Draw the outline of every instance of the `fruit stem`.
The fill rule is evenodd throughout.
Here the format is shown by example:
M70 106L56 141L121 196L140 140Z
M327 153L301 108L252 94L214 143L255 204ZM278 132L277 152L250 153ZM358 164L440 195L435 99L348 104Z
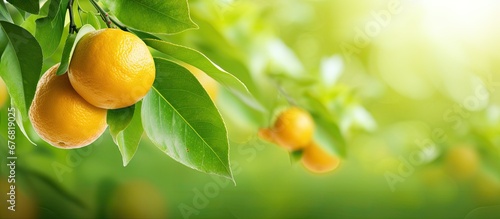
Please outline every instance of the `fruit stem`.
M72 34L78 31L74 21L73 8L74 0L69 0L69 2L67 8L69 12L70 21L69 28L69 33Z
M110 28L112 27L112 23L107 12L103 11L105 10L101 8L95 0L89 0L92 5L98 10L100 16L106 24L107 27Z
M122 30L127 31L129 31L127 27L120 22L115 18L111 16L101 7L98 4L95 0L89 0L93 6L97 9L100 15L100 16L106 24L108 28L111 28L113 24L115 25Z
M110 20L119 28L124 31L129 31L128 27L123 24L114 17L113 16L109 16Z

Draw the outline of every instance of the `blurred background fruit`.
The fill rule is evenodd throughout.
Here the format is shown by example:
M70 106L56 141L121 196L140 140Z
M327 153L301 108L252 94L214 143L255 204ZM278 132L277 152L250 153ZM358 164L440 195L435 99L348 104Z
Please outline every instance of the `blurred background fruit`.
M484 171L477 175L480 175L475 178L472 185L473 189L472 189L474 197L477 201L479 205L483 206L490 205L500 205L500 180L496 175Z
M120 218L127 219L142 218L161 219L167 218L167 207L165 199L154 185L146 181L128 181L118 186L111 195L108 210L109 218Z
M218 95L219 85L215 80L199 69L191 65L185 64L184 67L185 67L195 76L206 91L208 93L212 100L216 100Z
M327 151L321 148L318 144L313 142L308 145L304 148L301 160L304 166L310 171L316 173L326 173L332 171L338 167L340 163L340 158L337 157L331 154Z
M4 104L5 105L8 98L8 93L7 88L5 84L5 83L1 77L0 78L0 108L3 108Z
M307 111L296 107L291 107L286 109L278 115L272 127L267 130L262 130L262 134L264 138L270 137L279 146L283 147L290 151L300 150L306 146L312 141L314 130L314 122L312 118Z
M479 156L473 147L469 145L458 145L453 147L449 148L446 155L446 165L448 173L453 177L459 180L469 180L476 177L481 164Z
M0 190L3 195L4 193L6 198L7 199L1 202L0 207L1 207L0 212L0 218L5 219L34 219L39 218L39 207L37 201L31 196L26 193L19 185L7 183L7 178L2 176L0 183ZM11 193L10 188L11 184L16 186L15 191L15 211L8 210L8 207L12 205L6 200L9 200L9 195L5 195Z

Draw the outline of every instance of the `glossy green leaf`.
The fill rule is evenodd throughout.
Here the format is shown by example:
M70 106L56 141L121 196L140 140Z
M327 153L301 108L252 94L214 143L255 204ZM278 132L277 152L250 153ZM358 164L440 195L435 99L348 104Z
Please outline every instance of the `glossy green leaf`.
M108 110L107 117L107 121L112 138L115 143L118 147L122 156L123 164L125 167L134 156L140 142L142 135L144 131L142 126L141 115L141 102L136 103L138 104L129 107L120 109L112 110Z
M160 38L150 33L145 32L131 28L129 28L130 32L131 32L138 36L139 38L144 39L155 39L160 40Z
M34 97L35 92L42 66L43 58L41 48L33 36L26 30L16 25L4 21L0 21L0 52L1 56L0 65L0 75L6 84L13 103L19 111L22 121L19 126L22 132L26 135L25 131L22 127L22 123L29 123L28 110Z
M187 69L165 59L155 58L156 78L153 87L143 100L142 111L142 120L145 132L151 140L158 148L177 161L187 166L202 172L215 174L232 179L232 173L229 162L229 146L226 127L217 109L206 92L198 81Z
M110 110L107 111L107 123L109 126L110 131L112 135L116 135L119 132L123 130L128 126L132 119L136 107L137 106L133 105L125 108Z
M33 14L29 16L22 22L21 27L22 27L27 30L33 35L37 34L36 33L36 20L47 16L49 11L50 3L50 1L48 1L44 3L44 4L41 8L39 14Z
M39 17L39 15L31 15L25 20L24 21L20 26L28 31L33 35L35 35L36 29L36 22L35 22Z
M85 24L88 24L92 26L97 29L100 29L101 27L100 21L98 17L97 19L97 16L92 13L85 13L86 19ZM80 29L79 33L81 31Z
M190 18L188 5L186 0L171 0L167 1L161 0L101 0L120 21L127 26L143 31L153 33L172 34L181 32L190 29L198 28L197 25Z
M245 85L237 78L224 70L211 61L210 59L198 51L187 47L163 41L152 39L145 39L144 42L149 46L175 59L174 61L181 61L189 64L201 70L225 87L240 98L246 103L257 109L263 109L263 108L249 91Z
M20 9L21 9L32 14L38 14L40 9L39 6L39 0L7 0L7 2L8 2Z
M314 136L314 140L320 145L327 148L332 150L342 157L346 157L346 143L344 137L343 137L339 128L334 122L326 120L323 118L313 115L316 126Z
M56 74L59 75L66 73L69 67L70 62L75 48L80 39L86 34L90 32L95 31L94 27L88 24L87 24L83 26L82 26L79 31L75 36L75 34L69 35L66 41L62 55L61 62Z
M7 21L12 23L13 21L7 8L4 1L0 1L0 20Z
M45 58L49 57L54 53L58 46L62 38L62 33L64 28L64 24L68 3L69 0L51 0L50 3L48 14L46 17L37 19L36 22L36 31L35 36L38 41L43 49L43 54Z

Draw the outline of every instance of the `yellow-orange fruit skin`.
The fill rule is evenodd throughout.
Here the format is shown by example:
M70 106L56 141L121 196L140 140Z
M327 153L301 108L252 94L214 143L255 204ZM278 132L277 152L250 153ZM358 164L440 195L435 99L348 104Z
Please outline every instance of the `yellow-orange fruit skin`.
M32 124L35 130L42 139L55 147L67 149L83 147L95 141L105 130L107 126L106 121L106 110L94 106L86 101L74 90L69 81L67 73L57 77L56 72L59 64L49 68L41 78L38 84L33 102L29 110L29 116Z

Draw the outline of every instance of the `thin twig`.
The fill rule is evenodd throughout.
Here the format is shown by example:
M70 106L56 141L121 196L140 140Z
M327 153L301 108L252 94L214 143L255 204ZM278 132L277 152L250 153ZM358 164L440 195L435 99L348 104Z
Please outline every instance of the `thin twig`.
M272 81L273 81L277 89L282 96L284 96L287 101L290 105L297 106L297 104L293 98L287 93L277 81L273 79Z
M100 15L100 16L106 24L107 27L110 28L111 28L113 23L112 22L108 13L104 11L105 10L101 8L95 0L90 0L91 4L97 9Z
M108 16L113 23L122 30L125 31L129 31L128 27L123 24L114 17L112 16Z
M86 13L81 9L79 4L77 4L77 9L81 24L83 25L84 23L82 17L82 12Z
M111 28L113 24L117 26L119 28L124 31L130 31L127 26L123 24L115 18L116 17L111 16L100 7L95 0L90 0L90 1L92 4L98 11L101 17L104 21L109 29L110 28Z
M77 28L74 21L73 8L73 6L74 0L69 0L68 7L67 7L68 9L70 18L69 31L70 34L75 34L73 33L77 32Z

